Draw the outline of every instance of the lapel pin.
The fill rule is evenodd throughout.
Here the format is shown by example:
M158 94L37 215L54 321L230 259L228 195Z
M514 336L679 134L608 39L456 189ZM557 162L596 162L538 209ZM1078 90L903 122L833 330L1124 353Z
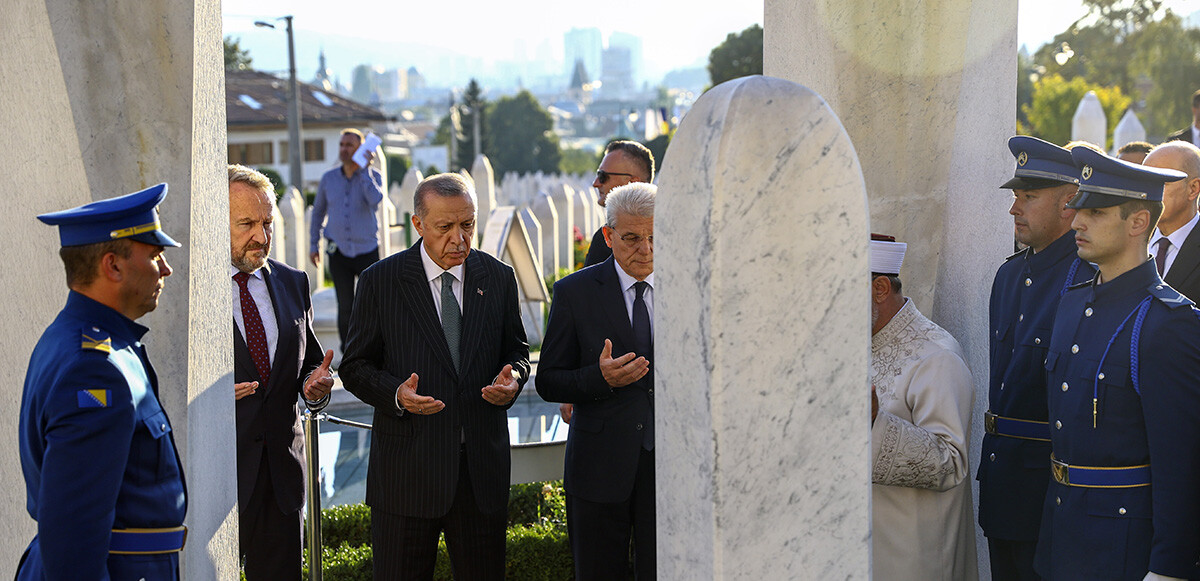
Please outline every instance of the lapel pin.
M479 288L477 288L477 293L481 296L483 296L485 291L483 289Z

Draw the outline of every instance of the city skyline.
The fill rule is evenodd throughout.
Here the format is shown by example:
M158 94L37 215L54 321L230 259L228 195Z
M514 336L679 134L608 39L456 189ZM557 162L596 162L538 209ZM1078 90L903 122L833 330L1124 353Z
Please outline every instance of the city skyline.
M348 86L354 66L364 64L386 68L416 67L433 87L464 84L468 78L499 80L532 87L554 75L566 77L572 65L564 60L565 34L572 29L597 28L606 46L612 34L637 36L643 44L639 79L654 85L669 71L705 66L709 52L727 36L763 21L763 4L755 2L720 3L699 11L679 0L660 0L651 3L617 0L604 4L602 9L581 5L571 6L546 0L519 0L501 5L458 0L439 4L369 6L360 12L330 11L327 4L304 0L226 0L223 4L224 34L238 39L251 56L257 69L279 73L287 69L286 39L281 32L255 27L253 22L287 14L294 16L298 75L308 81L316 74L319 53L323 50L334 76ZM1032 52L1086 13L1080 0L1018 0L1018 44ZM1186 16L1197 8L1196 0L1166 0L1164 6ZM448 25L424 26L413 22L434 22L453 18L453 35ZM601 70L587 70L593 80L601 77Z

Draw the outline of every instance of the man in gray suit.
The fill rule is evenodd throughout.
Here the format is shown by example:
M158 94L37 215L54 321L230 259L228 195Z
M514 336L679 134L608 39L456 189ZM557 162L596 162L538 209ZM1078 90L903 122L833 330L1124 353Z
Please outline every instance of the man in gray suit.
M528 346L519 311L514 269L494 258L470 248L475 226L475 192L459 174L439 174L423 180L416 190L412 223L422 238L411 248L380 261L362 273L351 316L346 353L340 371L346 389L375 408L365 502L371 507L374 576L376 580L432 579L439 536L444 533L455 579L487 580L504 578L510 459L506 412L520 392L529 371Z

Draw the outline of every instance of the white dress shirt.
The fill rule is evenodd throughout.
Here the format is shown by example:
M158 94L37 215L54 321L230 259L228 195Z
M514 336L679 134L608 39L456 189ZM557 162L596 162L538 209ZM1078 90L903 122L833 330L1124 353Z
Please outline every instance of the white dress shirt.
M252 272L247 280L247 288L257 307L264 328L271 365L275 360L279 334L277 321L269 291L262 271L269 268L269 263L262 268ZM237 328L244 341L246 340L245 326L242 308L240 300L240 291L239 284L231 278L240 271L230 264L230 272L233 302L233 313Z
M441 276L448 271L454 278L452 285L452 291L458 304L459 310L462 314L463 304L463 284L465 272L465 263L445 269L438 265L427 253L424 243L420 244L420 253L434 303L437 316L441 321L441 295L442 283Z
M1168 236L1165 236L1170 242L1166 252L1163 274L1164 278L1169 271L1183 244L1200 219L1200 213L1193 216L1191 220ZM1158 246L1158 241L1164 237L1161 231L1156 228L1151 240L1149 249L1152 256L1157 260Z
M620 264L614 261L619 282L621 287L628 317L632 325L633 315L633 308L636 297L636 289L634 285L638 281L624 271ZM651 325L651 331L653 331L654 323L653 291L654 279L653 272L646 277L645 282L649 285L643 293L644 302L645 302Z

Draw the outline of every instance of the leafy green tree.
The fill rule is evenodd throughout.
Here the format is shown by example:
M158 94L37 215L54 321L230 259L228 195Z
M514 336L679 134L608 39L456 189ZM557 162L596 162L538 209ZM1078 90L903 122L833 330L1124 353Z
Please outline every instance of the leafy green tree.
M485 152L491 161L497 175L501 176L509 172L525 173L541 171L551 173L558 171L561 155L557 136L553 131L553 118L526 89L514 96L501 98L493 104L487 114L489 140L485 141Z
M263 166L255 169L263 174L272 183L277 202L286 191L285 183L283 178L278 172L271 168Z
M477 114L479 117L480 139L482 143L480 150L482 152L487 150L487 123L486 110L489 103L482 97L482 90L475 79L471 79L463 95L460 110L461 137L458 145L456 166L469 169L474 165L475 150L473 125Z
M1022 108L1030 124L1029 129L1032 135L1059 145L1064 145L1070 140L1072 120L1079 103L1088 91L1094 91L1104 109L1107 120L1107 134L1111 134L1124 112L1132 104L1132 99L1123 93L1119 87L1108 87L1092 84L1079 77L1068 80L1057 74L1042 76L1035 84L1031 104ZM1111 144L1098 144L1107 149Z
M643 143L651 152L654 158L654 162L656 175L661 168L671 137L670 133L666 134L661 134L652 140Z
M566 148L561 151L561 157L559 165L559 172L564 174L583 175L588 175L595 171L602 159L602 154L594 154L582 149Z
M710 52L707 69L713 86L740 77L763 74L763 30L760 25L755 24L738 33L730 33L723 42Z
M391 155L385 154L387 166L389 183L388 188L392 184L398 184L402 183L404 177L411 165L410 161L407 157L400 155Z
M1183 27L1180 17L1168 11L1161 20L1148 24L1129 42L1134 56L1129 62L1131 72L1139 85L1149 85L1149 90L1139 94L1144 101L1144 109L1141 119L1149 135L1164 137L1169 133L1189 124L1192 120L1191 97L1194 91L1200 87L1200 29Z
M248 51L240 47L240 39L227 36L223 38L224 56L224 65L226 70L245 70L251 68L252 60Z

